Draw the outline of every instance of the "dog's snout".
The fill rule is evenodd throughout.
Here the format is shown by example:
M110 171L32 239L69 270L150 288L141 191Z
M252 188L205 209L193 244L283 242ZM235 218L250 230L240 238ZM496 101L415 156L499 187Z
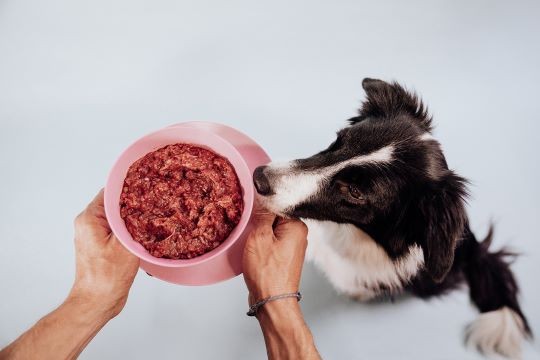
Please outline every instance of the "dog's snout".
M260 166L255 169L253 176L253 181L256 189L259 194L264 196L272 194L271 193L271 188L270 183L268 177L264 174L264 170L268 167L266 166Z

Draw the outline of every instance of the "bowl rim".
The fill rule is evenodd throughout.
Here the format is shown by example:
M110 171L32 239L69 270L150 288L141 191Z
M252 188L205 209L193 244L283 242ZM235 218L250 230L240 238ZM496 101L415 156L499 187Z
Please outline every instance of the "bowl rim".
M125 148L116 159L108 174L104 191L104 206L106 216L112 231L123 246L130 252L142 260L158 266L175 268L195 266L211 260L225 253L241 236L248 224L252 214L255 199L253 182L249 181L242 182L240 173L247 174L251 180L251 172L242 154L225 138L209 130L196 128L189 128L190 133L204 134L205 139L211 138L210 143L218 142L230 152L227 156L210 145L193 142L178 141L165 144L155 149L147 150L146 154L168 145L179 143L188 143L208 149L228 160L234 168L241 186L244 206L240 220L231 233L220 245L205 254L189 259L170 259L154 257L138 242L127 232L130 238L124 239L117 235L120 226L125 226L125 223L116 209L119 199L110 199L110 185L122 174L118 174L118 167L121 160L130 153L134 147L148 139L163 133L177 130L172 127L166 127L141 136ZM234 157L239 161L241 169L237 169L229 158ZM130 165L145 155L141 155L128 166L121 182L122 185ZM231 234L236 231L235 236L231 238ZM116 217L116 221L108 220ZM117 224L119 219L123 225ZM116 216L111 212L117 212ZM136 248L142 249L140 252Z

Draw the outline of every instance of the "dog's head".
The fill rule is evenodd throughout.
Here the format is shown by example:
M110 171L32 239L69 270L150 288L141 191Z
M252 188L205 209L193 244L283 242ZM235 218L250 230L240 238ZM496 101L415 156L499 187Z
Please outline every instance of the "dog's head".
M254 173L254 183L264 206L279 215L354 224L366 232L386 250L390 257L396 258L404 254L415 243L423 248L426 272L436 281L441 281L449 270L453 262L455 246L463 230L466 219L464 208L465 180L449 170L439 144L431 135L431 119L421 101L398 84L365 78L362 84L367 96L359 111L359 115L349 120L350 125L338 132L336 140L326 149L308 158L295 160L285 164L271 164L256 169Z

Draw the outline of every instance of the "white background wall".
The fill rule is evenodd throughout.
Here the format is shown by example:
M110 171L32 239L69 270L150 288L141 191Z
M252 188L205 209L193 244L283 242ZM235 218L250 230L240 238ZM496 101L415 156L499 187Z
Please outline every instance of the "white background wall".
M540 214L539 163L540 4L536 1L269 1L124 1L0 0L0 345L5 345L64 299L73 279L72 220L103 184L108 170L123 148L143 134L175 122L196 119L218 121L237 127L259 141L275 159L306 156L325 147L347 118L353 115L362 97L361 80L367 76L398 80L421 92L435 116L437 138L443 143L450 166L472 181L469 209L474 230L482 237L491 219L497 223L495 246L508 244L524 254L513 267L523 289L523 307L535 331L540 333L540 248L537 228ZM95 338L81 357L85 359L251 359L264 357L263 341L255 320L245 316L247 294L241 277L215 286L196 288L174 286L151 278L140 272L125 310ZM302 287L305 296L302 305L323 357L331 359L475 359L479 356L461 348L462 327L476 316L464 291L427 302L408 298L396 304L358 304L337 295L317 271L307 265ZM525 359L539 358L540 344L528 345Z

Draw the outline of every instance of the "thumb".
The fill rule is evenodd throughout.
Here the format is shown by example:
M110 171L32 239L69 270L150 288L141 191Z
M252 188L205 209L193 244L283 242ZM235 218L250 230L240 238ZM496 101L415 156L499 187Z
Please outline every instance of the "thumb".
M252 217L252 221L256 227L265 227L267 226L272 227L276 218L276 215L272 213L263 207L257 202L256 202L254 206Z

